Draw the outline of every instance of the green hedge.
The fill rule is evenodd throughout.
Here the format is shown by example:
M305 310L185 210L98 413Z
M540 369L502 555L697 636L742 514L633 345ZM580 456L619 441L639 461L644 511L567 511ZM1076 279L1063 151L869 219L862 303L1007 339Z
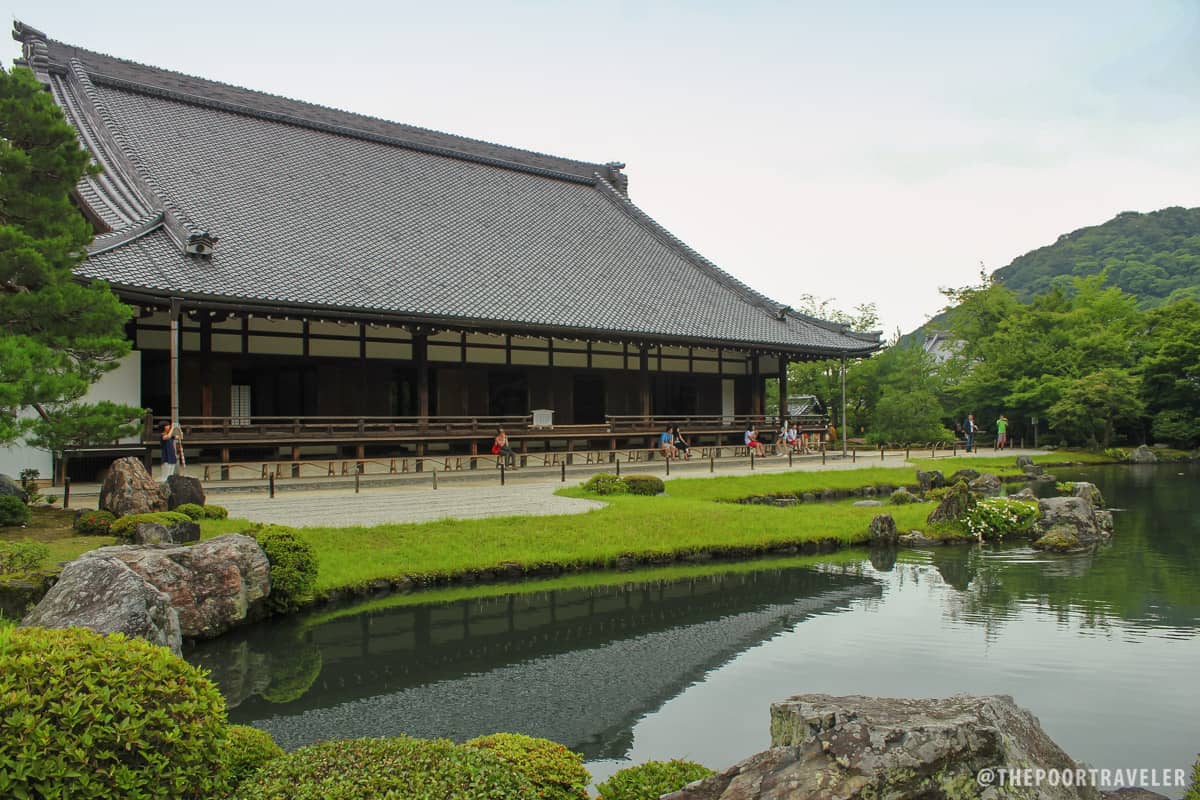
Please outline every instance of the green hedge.
M628 492L628 485L618 476L608 473L598 473L593 475L581 485L584 491L599 495L623 494Z
M194 521L202 520L206 517L204 506L193 503L185 503L178 506L172 511L184 514L190 519Z
M550 740L509 733L498 733L473 739L465 743L466 747L480 748L491 752L529 780L536 790L536 797L542 800L588 800L587 786L591 781L591 776L584 767L582 756L557 743Z
M229 771L231 785L236 786L269 762L284 755L284 751L267 732L252 727L240 725L229 725L227 731L227 738L224 752L225 761Z
M267 599L268 607L277 612L283 613L297 609L300 601L311 596L315 588L318 571L318 564L312 547L297 535L295 530L286 526L268 525L247 529L244 534L254 537L265 553L270 564L270 578L271 590Z
M11 495L0 495L0 527L17 526L25 525L32 519L32 513L25 503L19 498Z
M692 782L713 775L714 771L694 762L675 759L667 762L651 761L618 771L607 781L596 786L602 800L657 800L661 795L676 791Z
M632 474L624 477L624 481L628 488L629 493L636 495L640 495L651 496L663 493L665 489L664 483L662 479L654 475L638 474Z
M236 800L400 800L523 800L537 796L534 788L526 778L494 755L478 748L459 747L447 740L423 740L400 736L395 738L330 741L303 748L270 761L241 784L235 795Z
M143 523L155 523L169 526L184 522L188 522L192 519L186 514L173 511L165 511L123 516L115 520L110 526L110 534L120 539L132 540L137 525Z
M229 513L227 509L222 506L209 504L204 506L204 518L209 519L226 519Z
M106 536L111 535L111 525L116 519L115 515L105 510L92 510L79 512L73 524L74 531L81 535L90 536Z
M216 687L199 670L161 647L117 634L105 636L83 629L0 628L0 798L87 798L91 800L131 800L149 798L200 800L223 797L228 788L228 768L224 757L227 733L225 704Z

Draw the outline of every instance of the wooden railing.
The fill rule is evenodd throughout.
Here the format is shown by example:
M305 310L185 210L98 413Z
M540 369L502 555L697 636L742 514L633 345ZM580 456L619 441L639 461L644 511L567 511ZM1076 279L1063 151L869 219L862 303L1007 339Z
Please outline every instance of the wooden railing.
M560 436L642 435L658 432L668 425L677 426L686 434L704 432L741 431L754 424L765 434L779 429L782 420L774 415L665 415L608 415L604 423L559 425L548 428L532 428L533 415L400 417L396 416L186 416L179 419L186 441L260 441L264 444L282 441L340 441L354 443L364 440L462 438L491 438L500 426L516 437L556 433ZM804 415L790 418L803 432L824 431L829 419L820 415ZM154 445L168 416L148 414L144 442Z
M447 436L494 435L497 428L504 427L519 431L530 428L532 416L438 416L424 417L358 416L256 416L247 417L207 417L199 416L181 417L179 421L187 440L211 440L251 438L296 440L301 439L322 440L419 436L428 437ZM147 417L150 427L145 434L147 442L156 442L156 433L170 418L165 416Z

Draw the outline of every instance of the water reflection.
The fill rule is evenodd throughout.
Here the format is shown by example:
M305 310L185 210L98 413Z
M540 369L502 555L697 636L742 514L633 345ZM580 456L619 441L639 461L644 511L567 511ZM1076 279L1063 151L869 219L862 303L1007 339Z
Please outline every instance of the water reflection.
M627 749L634 723L710 671L746 649L791 628L809 616L845 607L850 600L881 596L882 584L852 569L781 569L744 573L719 573L682 581L619 585L399 608L345 617L313 628L265 626L197 648L188 658L210 669L231 704L231 719L268 729L287 748L334 736L389 735L445 736L462 739L499 730L530 733L563 742L590 757L617 757Z
M1058 470L1060 480L1091 480L1117 511L1113 542L1080 555L1042 554L1022 543L863 551L827 557L841 565L782 567L775 563L718 566L680 580L640 580L618 585L539 591L429 604L413 596L404 607L277 623L213 641L189 654L189 659L212 669L231 705L233 720L263 727L288 749L319 739L402 733L460 739L504 729L554 739L584 753L599 779L627 760L687 756L721 768L768 745L768 704L799 692L934 697L960 692L1009 694L1040 717L1046 730L1076 758L1100 767L1188 766L1194 757L1200 698L1193 671L1200 660L1200 509L1194 494L1200 469L1172 467Z

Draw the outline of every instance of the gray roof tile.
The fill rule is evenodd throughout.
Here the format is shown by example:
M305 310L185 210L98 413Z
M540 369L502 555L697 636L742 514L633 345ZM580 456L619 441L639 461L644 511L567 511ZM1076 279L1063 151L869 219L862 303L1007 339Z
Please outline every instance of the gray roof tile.
M59 66L54 95L107 169L106 175L81 186L80 194L114 230L112 247L98 247L80 271L129 290L321 309L333 308L502 329L543 328L601 331L615 336L706 341L824 355L873 351L878 340L792 313L733 279L667 233L608 183L604 167L403 126L226 86L51 43L51 60ZM211 259L186 256L179 245L180 231L199 227L220 238Z

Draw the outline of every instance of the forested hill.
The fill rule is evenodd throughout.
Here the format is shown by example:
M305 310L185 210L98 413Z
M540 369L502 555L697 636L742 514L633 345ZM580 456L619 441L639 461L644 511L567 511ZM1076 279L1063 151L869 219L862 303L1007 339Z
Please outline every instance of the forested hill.
M1200 300L1200 208L1172 207L1150 213L1124 212L1104 224L1080 229L1063 235L1053 244L1020 256L994 273L994 277L1025 301L1060 284L1068 284L1072 277L1094 275L1107 267L1109 283L1137 297L1143 308L1161 305L1169 299L1188 297Z

